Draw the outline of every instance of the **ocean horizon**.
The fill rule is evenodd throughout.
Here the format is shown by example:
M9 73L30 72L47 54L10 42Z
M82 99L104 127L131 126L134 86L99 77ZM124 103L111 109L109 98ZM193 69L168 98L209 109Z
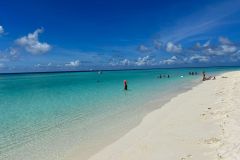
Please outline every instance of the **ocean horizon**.
M239 67L201 67L197 68L149 69L112 71L92 72L76 72L46 73L0 74L0 142L0 160L18 160L22 159L27 160L63 160L76 153L81 155L82 159L86 159L104 146L116 140L127 132L141 122L142 118L147 114L152 111L159 108L173 97L185 91L190 89L201 82L202 71L206 72L208 76L215 76L221 73L229 71L239 70ZM123 82L126 79L128 83L129 91L123 91ZM189 72L197 72L197 75L189 75ZM161 73L162 78L158 78ZM171 78L166 78L168 74Z
M128 68L110 69L94 69L76 70L63 70L55 71L57 70L51 71L35 71L17 72L0 72L0 75L4 75L21 74L33 74L56 73L63 73L80 72L97 72L102 71L106 72L111 71L123 71L140 70L150 70L167 69L187 69L210 68L219 68L217 69L224 68L239 68L240 66L235 66L235 65L233 66L208 66L200 67L202 66L196 67L164 67L142 68Z

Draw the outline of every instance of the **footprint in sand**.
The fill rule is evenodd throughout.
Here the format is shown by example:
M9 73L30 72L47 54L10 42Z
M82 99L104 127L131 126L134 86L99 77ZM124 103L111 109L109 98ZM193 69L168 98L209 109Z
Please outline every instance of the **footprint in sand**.
M216 143L220 141L221 140L215 137L213 137L209 139L205 139L204 142L204 143L209 144L211 144Z
M181 158L181 160L186 160L193 157L193 156L189 154L189 155L186 156Z

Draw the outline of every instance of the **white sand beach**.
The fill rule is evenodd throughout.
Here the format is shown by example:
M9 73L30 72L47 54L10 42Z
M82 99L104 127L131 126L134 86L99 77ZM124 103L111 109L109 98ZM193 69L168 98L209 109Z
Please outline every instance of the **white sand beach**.
M221 159L228 160L240 160L240 75L240 71L235 71L233 72L228 72L216 77L216 80L212 80L206 81L198 85L191 90L179 95L160 108L148 114L137 127L134 128L118 140L91 157L90 160L185 160L189 159L200 160L217 160Z

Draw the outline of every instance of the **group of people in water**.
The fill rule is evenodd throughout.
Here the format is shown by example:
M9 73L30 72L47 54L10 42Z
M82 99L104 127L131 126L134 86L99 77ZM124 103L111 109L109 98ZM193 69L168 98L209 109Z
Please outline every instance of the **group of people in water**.
M198 72L189 72L189 75L198 75Z
M215 80L216 78L214 75L213 77L211 76L207 77L205 72L203 70L202 75L202 81L211 80ZM161 79L162 78L170 78L170 75L169 74L165 75L167 74L161 74L158 76L156 77ZM123 81L124 85L124 90L128 90L128 87L127 80L125 80ZM198 75L198 72L189 72L189 75ZM183 77L182 75L181 77Z
M161 78L159 79L164 78L170 78L170 77L169 73L168 75L162 74L164 75L160 74L157 78Z

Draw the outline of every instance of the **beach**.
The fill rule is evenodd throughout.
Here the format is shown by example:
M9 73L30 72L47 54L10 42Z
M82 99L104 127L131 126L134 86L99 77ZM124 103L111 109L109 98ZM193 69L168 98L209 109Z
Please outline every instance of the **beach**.
M129 131L129 132L91 157L90 160L160 160L185 160L189 159L200 160L217 160L221 159L228 160L236 160L240 159L240 122L239 118L240 114L240 102L239 98L240 92L240 72L238 71L224 73L216 77L216 80L211 80L205 81L196 86L192 89L173 98L167 103L160 108L146 115L138 126Z

